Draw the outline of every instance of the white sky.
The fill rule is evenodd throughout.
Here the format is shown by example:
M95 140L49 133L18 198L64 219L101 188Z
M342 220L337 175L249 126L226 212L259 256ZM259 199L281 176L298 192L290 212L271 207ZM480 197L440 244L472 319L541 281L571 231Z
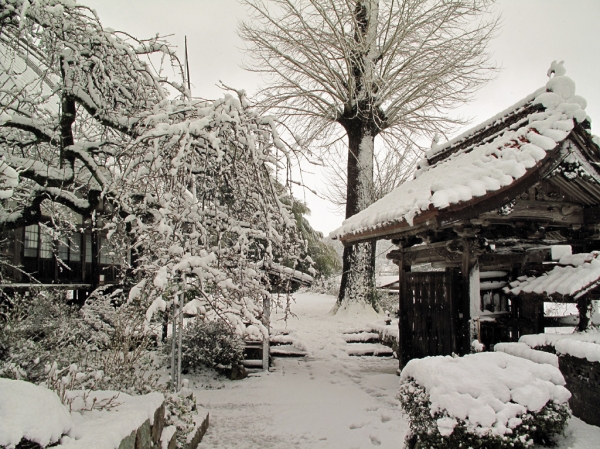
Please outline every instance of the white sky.
M592 119L593 131L600 134L600 36L598 25L600 18L600 0L498 0L495 9L502 15L503 23L498 35L491 47L492 57L502 69L497 78L482 89L472 103L453 113L472 118L471 126L493 116L545 84L547 70L553 60L564 60L567 73L577 84L577 93L588 101L587 113ZM104 26L127 32L141 39L158 34L172 36L167 40L181 48L179 57L183 58L184 35L188 37L188 50L193 95L206 98L217 98L223 93L216 85L220 80L232 87L245 90L252 95L260 81L256 76L241 69L244 44L236 34L237 22L247 14L245 8L236 0L78 0L82 3L96 9ZM326 234L341 225L344 216L334 213L328 202L306 191L305 198L312 212L309 220L314 228ZM321 173L304 180L313 188L319 188Z

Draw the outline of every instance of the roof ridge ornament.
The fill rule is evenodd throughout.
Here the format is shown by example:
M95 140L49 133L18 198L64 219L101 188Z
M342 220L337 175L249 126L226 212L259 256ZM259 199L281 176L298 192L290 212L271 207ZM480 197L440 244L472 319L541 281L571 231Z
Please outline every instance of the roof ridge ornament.
M553 73L556 76L565 76L566 72L566 70L564 67L564 60L559 62L558 63L555 59L551 64L550 68L548 69L547 74L548 78L551 78Z

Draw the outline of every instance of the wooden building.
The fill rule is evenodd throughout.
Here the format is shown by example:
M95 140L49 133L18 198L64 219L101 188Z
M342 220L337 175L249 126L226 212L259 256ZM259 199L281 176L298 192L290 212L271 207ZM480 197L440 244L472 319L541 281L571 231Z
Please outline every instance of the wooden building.
M517 341L520 335L544 332L544 326L557 323L544 318L544 301L553 301L552 295L521 295L515 285L527 278L543 276L569 252L580 253L600 249L600 140L590 134L590 122L585 112L586 101L575 94L575 83L565 76L563 66L555 66L558 76L551 77L546 86L489 120L443 145L434 144L420 163L414 178L358 214L348 219L332 235L347 245L375 239L391 239L398 247L387 255L399 265L400 366L413 358L435 355L464 354L470 352L473 340L479 340L490 350L497 341ZM429 262L433 271L416 272L410 267ZM585 291L588 302L593 292Z
M2 250L4 259L15 268L4 268L0 285L4 289L27 289L32 287L45 288L59 288L73 291L73 299L81 303L99 285L114 283L117 279L119 264L118 249L112 247L105 235L91 230L89 224L79 223L81 232L73 232L68 239L54 241L48 232L43 232L39 223L3 232L3 243Z

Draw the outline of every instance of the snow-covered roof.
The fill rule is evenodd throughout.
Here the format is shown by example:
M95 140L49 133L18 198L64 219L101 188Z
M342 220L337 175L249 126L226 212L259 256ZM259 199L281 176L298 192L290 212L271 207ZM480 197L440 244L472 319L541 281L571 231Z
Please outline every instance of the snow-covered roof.
M50 113L56 114L59 109L59 97L55 92L56 86L60 83L60 79L44 67L42 63L37 59L30 49L24 48L13 36L12 41L7 42L6 37L0 40L0 66L2 69L0 72L0 85L5 93L12 88L23 90L27 89L32 95L32 99L38 94L38 100L44 98L48 98L51 100L45 102L44 107ZM3 94L0 99L5 99Z
M583 122L587 117L585 112L586 100L575 94L575 83L564 75L564 69L558 65L555 77L550 78L544 89L540 89L498 115L441 146L434 145L426 160L422 161L414 179L403 184L369 207L344 221L341 227L331 233L330 237L345 240L358 239L367 232L372 237L400 227L413 226L415 219L427 212L435 212L457 205L463 206L482 197L507 187L541 165L548 155L558 150L559 144L565 140L577 122Z
M377 289L378 288L382 288L397 287L399 283L399 276L400 275L397 274L393 275L386 275L376 276L375 281Z
M281 277L288 278L299 283L309 285L314 281L314 278L308 274L302 272L276 263L269 263L265 268L267 272L277 275ZM264 265L264 261L257 262L257 267L261 269Z
M559 263L552 270L537 277L523 277L511 283L507 290L514 295L524 294L536 294L548 297L557 296L577 298L592 289L598 286L600 282L600 252L594 251L595 252L570 255L566 255L559 259Z

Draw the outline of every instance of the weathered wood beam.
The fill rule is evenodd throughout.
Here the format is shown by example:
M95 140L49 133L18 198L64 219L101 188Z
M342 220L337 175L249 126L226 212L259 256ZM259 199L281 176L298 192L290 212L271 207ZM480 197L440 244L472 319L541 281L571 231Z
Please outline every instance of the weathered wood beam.
M574 225L582 225L585 223L583 205L565 202L519 200L515 203L513 210L506 215L500 215L495 211L491 211L481 214L478 218L492 224L504 224L511 223L515 221L528 220L542 222L547 226L568 227Z

